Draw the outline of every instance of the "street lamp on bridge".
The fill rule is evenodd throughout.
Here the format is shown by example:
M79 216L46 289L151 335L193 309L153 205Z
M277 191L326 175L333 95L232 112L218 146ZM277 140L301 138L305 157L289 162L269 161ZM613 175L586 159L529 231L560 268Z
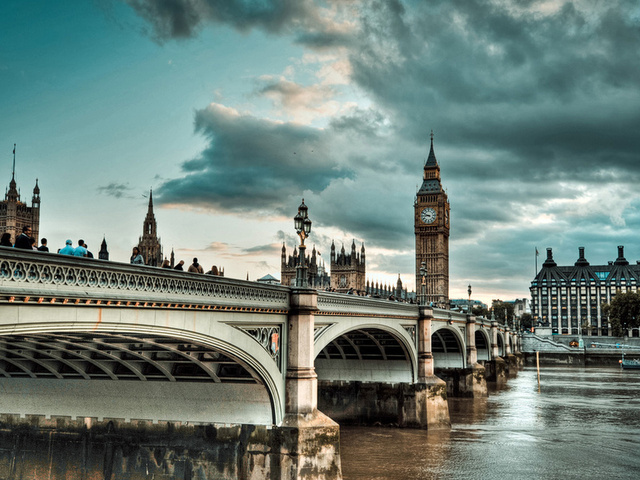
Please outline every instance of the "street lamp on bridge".
M300 262L296 269L296 287L308 287L307 276L306 256L305 252L306 248L304 242L309 235L311 230L312 221L308 218L308 208L304 203L304 198L302 202L294 219L294 224L296 231L300 238L300 244L299 248L300 252Z
M421 265L419 272L421 276L421 286L420 305L425 305L426 303L426 278L428 271L427 273L426 263L422 260Z
M472 304L471 300L472 288L470 284L468 286L468 314L471 315L472 313Z

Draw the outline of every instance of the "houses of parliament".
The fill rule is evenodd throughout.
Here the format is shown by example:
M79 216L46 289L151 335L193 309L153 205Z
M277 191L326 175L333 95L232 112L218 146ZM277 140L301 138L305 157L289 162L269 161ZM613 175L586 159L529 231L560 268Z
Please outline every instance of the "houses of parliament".
M433 133L431 133L431 142L429 154L423 168L423 180L414 200L415 268L416 291L420 294L423 280L426 303L448 308L449 303L449 251L450 209L449 201L441 183L440 168L434 152ZM366 256L364 242L358 248L354 239L348 252L343 244L339 251L332 241L330 256L330 274L315 247L305 260L307 266L308 284L314 288L330 290L343 293L392 295L406 299L408 295L399 276L396 285L382 285L368 281L366 277ZM40 214L40 189L36 180L30 206L21 200L15 177L15 149L14 145L12 178L6 191L4 201L0 202L0 232L10 232L13 243L26 224L32 228L32 235L38 242ZM150 190L147 213L143 223L143 231L137 246L144 259L146 265L162 266L164 256L153 208L153 196ZM295 246L292 255L287 255L286 247L283 243L281 255L281 284L290 286L294 283L301 258ZM98 258L109 260L105 238ZM172 249L170 266L174 267L175 257Z
M449 307L449 253L450 207L447 195L441 183L440 168L435 155L432 131L430 150L423 168L423 181L414 201L415 267L416 290L420 295L425 268L425 299L427 303L445 308ZM308 285L314 288L361 294L375 293L379 287L366 280L366 260L364 243L358 252L353 240L349 254L343 245L340 252L336 252L335 242L331 244L330 269L329 275L314 246L310 255L306 255L305 264L307 265ZM287 256L286 247L283 243L281 257L281 284L286 285L293 285L296 277L296 269L300 264L300 256L295 246L292 255ZM383 291L389 291L399 298L406 298L407 294L403 292L401 279L399 278L396 286L384 287Z

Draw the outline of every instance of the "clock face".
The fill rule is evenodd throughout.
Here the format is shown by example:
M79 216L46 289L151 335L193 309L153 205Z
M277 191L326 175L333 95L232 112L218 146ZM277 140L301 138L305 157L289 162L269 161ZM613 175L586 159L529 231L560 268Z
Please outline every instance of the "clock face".
M436 219L436 211L432 208L426 208L422 210L421 215L421 219L424 223L429 224L433 223Z

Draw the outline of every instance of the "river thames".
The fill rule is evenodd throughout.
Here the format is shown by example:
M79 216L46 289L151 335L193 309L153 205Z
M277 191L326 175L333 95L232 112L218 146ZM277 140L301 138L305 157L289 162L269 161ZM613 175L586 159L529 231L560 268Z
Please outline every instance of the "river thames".
M452 399L449 403L452 426L450 431L425 431L380 427L341 427L341 453L344 480L473 479L632 479L640 478L640 370L623 371L618 368L577 368L543 367L541 371L541 386L539 392L535 369L528 367L509 380L504 389L490 391L488 399Z

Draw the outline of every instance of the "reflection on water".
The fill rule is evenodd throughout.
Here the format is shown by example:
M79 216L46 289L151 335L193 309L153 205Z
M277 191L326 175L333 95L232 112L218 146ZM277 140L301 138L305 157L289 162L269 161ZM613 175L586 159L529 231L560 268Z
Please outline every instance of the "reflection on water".
M488 399L452 399L449 404L452 424L451 431L430 432L405 429L360 427L341 427L341 452L344 480L384 479L388 480L427 479L592 479L597 478L640 479L640 371L623 371L618 368L592 368L543 368L541 376L541 387L538 393L535 368L528 368L522 371L501 390L490 392Z

